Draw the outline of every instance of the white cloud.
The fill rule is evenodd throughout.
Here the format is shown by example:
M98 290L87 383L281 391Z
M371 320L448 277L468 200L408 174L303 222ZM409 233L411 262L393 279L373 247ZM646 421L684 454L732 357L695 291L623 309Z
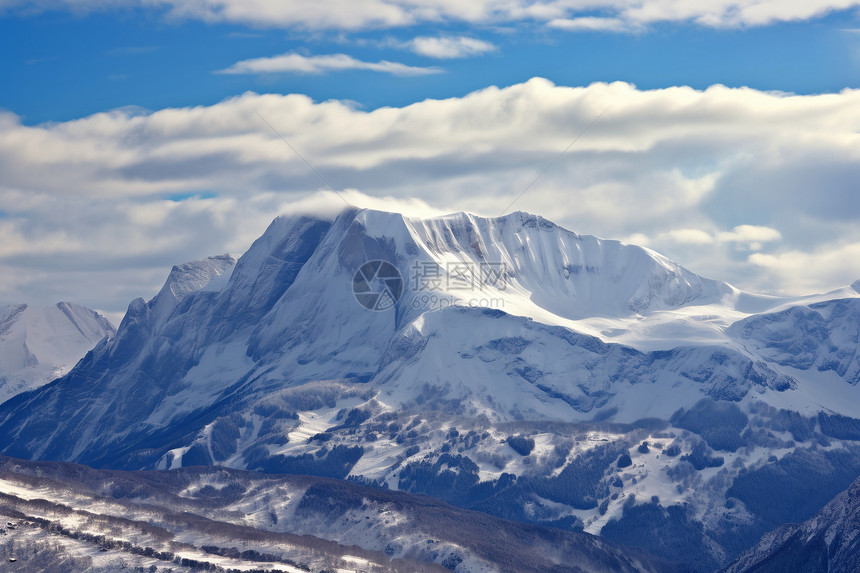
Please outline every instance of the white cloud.
M770 243L782 240L782 234L777 230L769 227L756 225L737 225L731 231L713 232L697 228L687 228L675 229L659 234L658 241L690 245L722 244L727 243L750 250L760 250L765 243Z
M27 11L63 8L76 12L107 9L144 7L167 11L171 17L198 19L209 22L232 22L256 26L321 30L325 29L360 30L399 27L425 23L464 22L473 24L531 22L572 22L573 29L601 29L615 31L613 21L624 23L626 30L657 22L680 22L715 27L761 26L783 21L801 21L820 17L832 11L846 10L860 6L860 0L535 0L190 0L6 0L0 4L0 11ZM594 12L600 13L607 22L598 22Z
M622 240L630 244L632 244L647 247L650 245L651 241L650 237L642 233L635 233Z
M215 73L228 74L259 74L292 73L319 74L351 70L363 70L390 74L400 76L415 76L433 74L442 72L441 68L431 67L416 67L389 61L370 62L359 60L345 54L306 56L296 53L289 53L276 56L248 59L240 61Z
M774 254L753 253L749 257L749 263L762 268L764 272L758 280L759 284L766 289L769 284L773 290L787 294L802 294L816 291L821 289L822 284L832 286L847 285L860 278L860 273L854 261L860 260L860 242L845 244L833 244L823 245L809 251L792 250Z
M630 31L636 27L635 25L619 18L609 17L578 17L574 18L560 18L551 20L547 23L548 27L571 31L580 31L621 32Z
M409 197L404 198L391 196L374 197L361 192L355 189L345 189L338 191L325 190L303 197L286 205L281 213L296 214L313 214L319 216L334 218L346 209L354 208L379 210L400 213L408 217L431 217L444 215L449 212L434 207L421 199Z
M444 59L462 58L481 55L496 51L497 47L492 43L469 37L462 36L460 37L419 37L407 42L406 46L417 54L433 58Z
M671 242L690 245L708 245L714 243L714 237L709 233L700 229L694 229L686 228L684 229L678 229L662 233L658 238L658 240Z
M750 243L755 244L768 243L782 240L782 233L774 229L760 225L739 225L729 232L721 233L717 236L718 240L725 242L730 241L736 243Z
M337 189L351 188L380 199L370 199L352 191L344 191L348 203L415 212L466 210L497 216L603 111L601 117L512 207L539 213L578 232L640 241L702 274L769 291L826 290L860 276L860 258L843 245L860 244L860 194L860 89L806 97L716 86L703 90L680 87L643 91L623 82L566 88L538 79L505 88L489 87L461 97L365 111L340 101L315 102L306 96L247 93L212 105L154 111L116 110L66 122L26 126L13 113L0 113L0 300L45 303L64 298L116 312L133 296L152 296L173 263L246 248L274 216L306 197L294 210L344 203L334 194L306 198L326 186L259 116L263 117Z

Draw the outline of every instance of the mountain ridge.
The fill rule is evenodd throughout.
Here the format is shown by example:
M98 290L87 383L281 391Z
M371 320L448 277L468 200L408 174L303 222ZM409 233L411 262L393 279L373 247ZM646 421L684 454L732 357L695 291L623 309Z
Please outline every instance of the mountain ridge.
M301 215L278 217L240 258L224 256L176 266L156 298L133 300L115 338L102 340L66 377L0 405L0 443L4 454L22 458L60 460L121 469L167 469L201 465L332 477L435 496L454 504L514 520L619 536L654 512L685 545L665 545L664 537L646 538L644 549L693 569L723 564L770 528L819 508L808 504L794 513L771 513L749 494L774 475L792 476L783 494L790 502L805 480L817 479L827 491L839 491L860 472L859 423L855 316L860 316L860 293L848 288L813 297L787 298L758 296L693 273L644 248L577 234L524 212L491 219L462 214L423 219L371 210L346 210L333 217ZM375 287L386 293L385 305L369 310L367 292ZM812 459L840 468L830 476L808 471ZM707 556L699 563L687 561L677 547Z

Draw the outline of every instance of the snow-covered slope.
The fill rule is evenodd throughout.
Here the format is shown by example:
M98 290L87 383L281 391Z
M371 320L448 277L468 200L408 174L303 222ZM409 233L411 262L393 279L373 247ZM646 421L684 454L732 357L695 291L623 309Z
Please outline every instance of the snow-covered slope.
M462 415L482 414L499 421L523 419L576 421L611 415L617 422L667 416L705 396L731 400L799 388L795 364L779 360L750 341L768 335L762 321L727 329L737 319L750 316L749 307L775 308L790 301L745 295L727 284L702 278L650 251L623 243L576 235L539 217L518 213L492 220L461 214L423 220L375 211L346 211L333 220L309 217L280 217L238 262L226 255L175 267L161 292L152 301L133 300L115 339L103 343L61 383L25 399L47 418L63 421L47 436L26 431L40 415L0 410L1 428L12 433L6 451L29 457L126 464L120 452L144 451L160 456L175 439L187 440L220 414L250 405L268 392L322 380L370 382L382 402L393 408L410 407L430 388L436 403L456 402ZM374 260L390 261L403 276L403 294L390 311L372 312L358 305L353 294L353 275L363 263ZM86 379L93 396L84 396L75 388ZM834 368L839 377L852 376L853 369ZM657 339L669 348L652 349ZM858 410L845 403L843 414ZM851 307L856 298L839 303Z
M427 369L427 361L441 366L451 361L450 347L491 345L500 335L498 322L478 306L494 306L508 318L508 332L528 329L563 357L571 331L530 327L531 322L564 327L589 316L633 321L645 314L697 304L715 304L735 293L728 285L703 279L642 248L576 235L538 217L518 213L498 219L482 219L464 214L428 220L412 220L393 213L347 211L332 221L310 217L278 218L234 267L231 256L219 257L175 267L162 291L151 302L133 301L115 339L100 346L64 383L27 399L42 403L45 414L73 426L57 426L54 436L30 436L24 426L34 418L16 421L14 451L29 456L95 461L94 454L105 460L107 442L128 448L130 435L146 435L176 425L179 419L238 403L237 399L275 388L328 379L376 380L386 394L410 402L418 393L415 383L424 384L449 373ZM636 359L584 369L582 361L570 358L546 374L545 384L515 376L517 364L484 367L473 375L460 377L451 399L471 401L473 407L501 419L511 418L514 405L538 418L583 417L618 393L611 382L626 375L625 363L638 370L656 358L617 348L614 352L631 353ZM409 286L391 312L371 312L355 303L352 278L358 266L374 258L393 262ZM491 264L502 272L494 283L484 279L465 288L453 280L458 266L475 275ZM422 354L419 374L402 344L425 345L432 337L444 343L440 348ZM78 376L92 382L94 397L83 411L76 403ZM678 363L652 377L674 384L687 368ZM545 371L553 361L527 355L520 370ZM492 390L499 402L487 403L485 389L510 379L511 391ZM606 354L596 340L582 345L597 364ZM433 324L444 332L424 337ZM443 280L423 285L441 271Z
M109 321L94 311L73 303L61 302L53 306L45 307L35 307L22 304L0 307L0 403L19 393L39 387L65 374L101 339L115 334L115 328Z
M708 558L697 565L721 563L787 516L770 514L749 500L750 489L771 465L790 474L820 446L843 471L812 477L841 490L860 463L851 420L860 416L856 354L860 295L854 287L800 300L760 296L697 275L642 247L575 234L537 216L518 213L490 220L466 214L419 220L393 213L348 210L333 218L306 216L279 217L238 261L228 255L175 267L162 291L152 301L133 300L115 338L102 342L63 379L0 406L0 446L4 453L24 458L63 460L130 469L210 465L355 479L428 494L505 517L564 526L574 524L623 539L627 527L648 512L665 510L666 527L685 528ZM663 535L651 540L671 559L683 559L672 546L659 547ZM637 506L656 495L666 506Z
M99 470L68 464L26 462L0 457L0 515L15 525L0 529L0 556L15 556L23 566L4 566L4 571L116 571L135 568L158 570L278 571L288 573L336 571L343 573L420 573L427 572L492 573L497 572L642 573L661 570L658 561L587 534L513 523L418 496L309 476L268 476L257 473L207 468L189 468L168 472L122 472Z

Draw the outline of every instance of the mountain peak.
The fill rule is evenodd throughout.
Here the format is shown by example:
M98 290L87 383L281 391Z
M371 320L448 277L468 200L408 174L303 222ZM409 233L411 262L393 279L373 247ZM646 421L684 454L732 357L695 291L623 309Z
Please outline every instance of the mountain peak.
M573 233L539 216L518 212L490 219L466 213L423 218L370 209L345 209L333 218L305 214L278 217L238 260L228 254L174 266L161 292L149 302L133 301L116 337L101 347L52 392L72 392L84 382L100 394L96 423L102 434L82 435L72 443L59 439L32 445L39 454L94 462L107 455L104 440L136 435L142 441L154 430L203 408L221 408L242 396L323 380L394 381L393 369L410 369L403 356L417 356L429 341L454 336L442 347L446 356L462 345L463 361L477 353L491 363L507 352L521 353L523 336L553 339L550 345L559 356L571 356L567 346L583 344L601 362L612 334L599 341L589 320L599 327L651 324L646 318L692 305L719 304L730 286L700 277L644 248ZM566 408L580 415L606 403L611 394L588 376L569 395ZM476 408L484 408L485 390L470 389L475 382L508 378L520 367L500 362L462 383L463 392L475 392ZM543 391L518 389L508 394L540 416L549 416ZM370 284L389 289L383 305L362 306L367 293L356 288ZM699 333L714 326L681 318L674 321ZM461 339L460 334L480 327L485 344ZM392 383L391 391L419 378L413 373ZM539 376L539 370L523 366L518 378ZM385 266L383 280L360 273L367 264L371 276ZM71 409L76 408L73 397L56 401ZM135 401L126 400L129 384L136 388ZM558 373L560 387L574 379ZM671 327L672 343L677 344L679 328ZM406 390L400 400L414 400ZM512 415L506 405L500 417Z
M792 509L824 475L806 475L814 467L846 467L829 488L860 467L856 450L858 401L851 399L860 379L857 347L860 299L846 288L812 300L765 301L754 311L739 310L740 293L725 283L703 278L649 249L571 232L541 217L519 212L492 219L465 213L423 218L369 209L346 209L333 218L301 215L278 217L241 258L224 255L174 266L157 297L133 301L117 335L96 345L65 377L0 405L0 440L5 454L121 468L172 468L201 465L346 478L431 495L525 520L572 526L620 540L647 520L666 523L654 532L654 545L674 560L702 555L711 571L734 545L719 545L724 525L768 523L769 506ZM795 491L771 488L763 510L750 499L785 469L804 473ZM698 531L688 546L665 548L665 532ZM0 339L28 310L22 304L0 318ZM25 362L38 353L28 338L17 345ZM55 306L54 315L76 314L74 304ZM697 487L717 476L721 487Z
M173 267L162 292L168 291L179 302L189 294L202 290L220 290L220 284L215 285L211 284L217 277L229 276L239 257L228 253L185 263Z
M54 305L43 307L19 304L0 307L0 401L5 400L19 393L37 388L64 374L98 342L106 336L113 336L117 330L108 320L96 312L77 304L68 302L59 302Z
M237 256L230 254L224 254L188 262L173 267L163 287L153 300L150 305L154 312L165 316L187 297L192 293L204 291L217 292L221 290L229 278L232 271L238 260Z

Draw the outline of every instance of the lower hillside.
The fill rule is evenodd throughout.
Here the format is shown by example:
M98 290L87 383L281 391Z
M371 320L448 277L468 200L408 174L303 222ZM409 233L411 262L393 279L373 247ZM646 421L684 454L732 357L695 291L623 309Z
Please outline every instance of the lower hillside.
M724 573L781 573L787 571L802 571L812 573L853 573L860 570L860 539L857 534L860 529L860 478L847 489L837 496L812 518L800 524L788 524L766 534L756 546L743 553Z
M0 535L0 556L10 571L113 571L126 568L147 571L213 570L217 571L348 572L498 571L635 572L671 570L663 564L588 534L505 521L485 514L456 508L423 496L388 491L323 477L269 475L217 468L189 468L160 472L123 472L62 463L24 461L0 457L0 516L5 524Z

